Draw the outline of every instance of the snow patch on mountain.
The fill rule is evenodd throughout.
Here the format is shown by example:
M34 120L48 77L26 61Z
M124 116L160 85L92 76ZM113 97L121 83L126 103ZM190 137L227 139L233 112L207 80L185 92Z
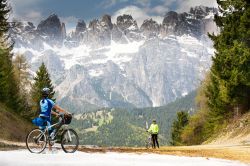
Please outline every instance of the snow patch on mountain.
M98 77L102 75L103 73L103 71L99 70L95 70L91 69L93 70L89 70L89 75L93 77Z

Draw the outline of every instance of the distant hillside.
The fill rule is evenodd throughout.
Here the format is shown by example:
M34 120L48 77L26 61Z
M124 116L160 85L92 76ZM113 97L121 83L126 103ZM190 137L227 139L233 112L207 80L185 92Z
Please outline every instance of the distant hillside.
M152 119L156 119L159 125L160 129L160 139L161 145L165 145L169 143L171 125L176 116L176 112L183 110L192 113L195 111L194 100L197 92L192 92L192 93L165 106L153 108L137 109L128 110L111 108L101 109L93 112L80 114L76 115L72 123L78 132L80 137L80 143L89 145L110 146L144 146L147 137L146 128L146 123L147 121L149 126L152 120Z
M0 104L0 138L5 140L18 141L25 141L26 134L32 129L33 125L18 115L1 103Z

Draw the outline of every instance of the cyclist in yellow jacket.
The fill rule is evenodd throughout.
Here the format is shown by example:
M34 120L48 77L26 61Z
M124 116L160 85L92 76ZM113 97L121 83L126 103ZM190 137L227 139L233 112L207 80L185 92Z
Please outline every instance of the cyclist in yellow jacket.
M156 146L155 146L156 144L159 149L158 136L159 128L157 122L156 124L156 120L154 119L152 124L151 124L149 129L148 130L149 133L151 133L152 140L153 144L152 143L152 148L156 148Z

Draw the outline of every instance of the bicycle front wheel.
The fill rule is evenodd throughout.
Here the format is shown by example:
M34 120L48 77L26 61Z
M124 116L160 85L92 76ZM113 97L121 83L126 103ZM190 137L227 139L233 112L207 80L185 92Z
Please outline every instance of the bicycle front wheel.
M72 129L68 129L66 130L62 133L61 142L61 146L64 151L64 152L69 153L74 153L78 148L79 143L79 139L77 133Z
M150 146L148 142L146 140L145 143L145 148L148 149L150 148Z
M47 139L45 134L42 130L38 129L34 129L27 135L26 140L26 146L28 150L32 153L41 153L46 147L47 143Z

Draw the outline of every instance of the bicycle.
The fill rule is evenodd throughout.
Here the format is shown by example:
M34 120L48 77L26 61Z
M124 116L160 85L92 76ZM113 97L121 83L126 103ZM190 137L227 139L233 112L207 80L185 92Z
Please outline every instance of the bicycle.
M145 141L145 145L146 149L150 149L148 148L152 147L152 141L151 134L149 135L148 136ZM148 132L148 131L147 130L147 132Z
M39 153L43 152L49 142L49 146L53 146L56 142L58 140L54 139L59 136L61 136L60 140L61 146L64 152L67 153L74 153L78 148L79 143L79 139L77 133L72 129L64 128L60 130L63 126L67 127L69 123L70 125L71 119L69 120L68 121L64 114L59 115L59 121L56 123L52 125L48 126L48 125L42 127L45 127L45 129L34 129L27 134L26 139L26 146L28 150L32 153ZM58 127L52 139L49 135L49 128L51 128L58 125Z

